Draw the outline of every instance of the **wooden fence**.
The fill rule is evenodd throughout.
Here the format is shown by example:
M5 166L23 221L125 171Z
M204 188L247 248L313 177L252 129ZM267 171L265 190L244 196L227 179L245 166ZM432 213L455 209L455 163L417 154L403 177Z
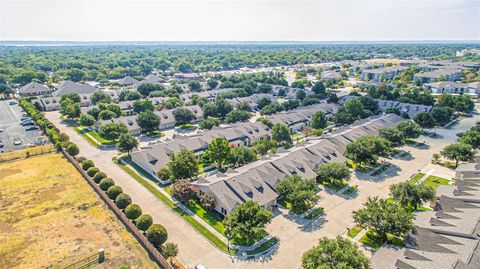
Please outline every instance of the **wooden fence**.
M79 269L88 268L94 264L101 263L104 261L105 254L103 249L98 249L100 250L96 253L87 257L83 258L83 259L78 261L63 268L64 269Z
M149 254L152 259L161 267L167 269L176 269L166 261L166 260L160 253L146 238L136 227L115 204L106 194L81 167L77 161L62 149L63 154L74 166L77 169L87 182L115 214L120 221L126 226L129 231L145 249Z

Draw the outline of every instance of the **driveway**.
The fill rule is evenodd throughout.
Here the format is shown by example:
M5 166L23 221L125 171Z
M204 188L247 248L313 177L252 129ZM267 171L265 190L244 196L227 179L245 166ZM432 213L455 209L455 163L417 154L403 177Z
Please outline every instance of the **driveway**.
M412 155L412 159L396 159L388 160L393 166L377 178L367 177L361 174L353 174L351 181L351 185L358 185L358 193L355 198L347 199L333 192L322 191L319 206L325 207L325 216L308 225L304 226L276 210L276 216L267 228L270 233L280 239L279 246L273 256L262 261L254 261L246 262L235 260L233 263L228 255L222 253L212 246L189 225L165 206L154 196L111 161L112 157L117 156L117 152L113 150L105 151L94 148L72 129L61 123L59 112L48 112L47 117L63 132L67 133L72 141L80 147L80 154L94 161L97 166L113 178L146 212L152 214L154 221L163 224L169 232L169 240L179 244L179 257L188 267L200 263L206 265L208 269L221 268L300 268L303 253L315 245L321 237L326 236L332 238L345 233L347 229L353 226L352 211L359 209L369 196L389 197L389 185L408 180L415 173L431 169L430 163L433 153L437 153L445 146L457 140L456 133L465 131L474 126L476 121L480 119L478 115L463 120L450 129L437 128L438 135L434 138L421 136L418 141L427 142L427 147L418 148L411 146L406 146L401 149L409 151Z

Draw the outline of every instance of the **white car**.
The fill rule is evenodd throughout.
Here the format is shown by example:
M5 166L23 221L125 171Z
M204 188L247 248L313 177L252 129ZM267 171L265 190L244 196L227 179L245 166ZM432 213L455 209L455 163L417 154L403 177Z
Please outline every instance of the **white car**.
M18 138L14 138L13 143L15 145L21 145L22 143L22 141Z

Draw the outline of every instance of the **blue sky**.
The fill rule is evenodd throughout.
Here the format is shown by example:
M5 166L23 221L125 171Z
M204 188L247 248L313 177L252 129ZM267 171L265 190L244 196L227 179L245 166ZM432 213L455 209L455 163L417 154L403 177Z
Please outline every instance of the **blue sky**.
M175 0L136 0L0 0L0 40L55 40L78 41L274 41L306 41L419 40L480 40L480 0L294 0Z

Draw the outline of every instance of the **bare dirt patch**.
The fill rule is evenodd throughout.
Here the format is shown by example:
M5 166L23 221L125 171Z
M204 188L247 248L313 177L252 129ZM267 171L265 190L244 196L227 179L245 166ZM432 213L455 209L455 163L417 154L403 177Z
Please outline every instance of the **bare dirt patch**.
M133 237L93 191L71 164L59 154L49 154L8 163L0 164L0 202L2 206L0 213L0 268L61 268L97 252L98 248L104 248L106 252L106 262L94 268L117 268L124 264L127 268L159 268L156 264L149 259L148 255Z

